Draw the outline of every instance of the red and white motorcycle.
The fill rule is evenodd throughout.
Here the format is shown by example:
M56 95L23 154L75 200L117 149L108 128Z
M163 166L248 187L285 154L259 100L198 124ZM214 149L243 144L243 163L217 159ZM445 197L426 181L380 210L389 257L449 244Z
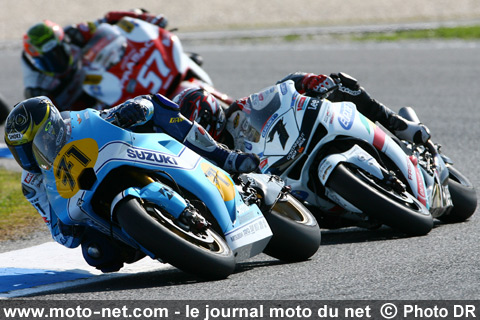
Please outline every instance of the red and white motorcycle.
M93 107L100 109L111 107L141 94L158 93L171 98L183 90L190 87L199 87L204 88L216 96L221 95L213 89L212 82L209 76L201 67L201 59L198 55L185 52L178 37L171 32L142 20L128 17L123 17L115 26L105 23L98 26L97 30L83 50L82 67L76 81L77 89L81 88L90 98L94 98L95 107L90 103L74 103L82 108L86 106Z

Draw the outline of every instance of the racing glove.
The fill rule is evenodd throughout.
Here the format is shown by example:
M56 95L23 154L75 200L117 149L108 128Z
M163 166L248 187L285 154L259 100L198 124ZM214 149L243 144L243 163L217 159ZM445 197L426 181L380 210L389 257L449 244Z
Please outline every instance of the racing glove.
M317 75L310 73L304 76L302 80L302 87L306 94L306 95L313 96L321 98L326 98L331 92L337 88L337 84L333 79L328 76L324 75Z
M118 126L123 128L127 128L131 127L135 125L140 125L144 123L150 119L153 113L153 105L151 101L145 99L140 96L133 99L128 100L121 104L108 110L102 111L102 117L106 120Z
M224 145L218 143L210 136L206 130L194 121L190 130L187 134L183 143L188 147L203 157L204 157L221 167L226 171L230 173L245 173L255 171L260 163L260 159L256 154L246 153L239 151L235 151L231 150Z
M258 167L260 163L259 157L255 154L249 153L245 153L238 150L232 151L227 149L228 156L223 166L223 169L228 172L233 173L237 172L240 173L247 173L255 171Z

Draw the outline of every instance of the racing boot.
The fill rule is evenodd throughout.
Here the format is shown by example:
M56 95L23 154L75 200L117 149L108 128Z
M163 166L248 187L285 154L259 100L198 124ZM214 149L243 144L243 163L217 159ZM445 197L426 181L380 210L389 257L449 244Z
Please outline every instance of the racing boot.
M255 171L258 166L260 161L258 156L254 154L239 152L241 151L233 151L229 149L224 145L217 143L198 123L194 122L183 143L188 147L202 156L206 158L230 173L245 173Z
M389 129L391 129L396 136L401 139L418 144L425 144L430 138L430 131L426 126L421 123L410 121L396 114L391 114L389 120L390 125Z

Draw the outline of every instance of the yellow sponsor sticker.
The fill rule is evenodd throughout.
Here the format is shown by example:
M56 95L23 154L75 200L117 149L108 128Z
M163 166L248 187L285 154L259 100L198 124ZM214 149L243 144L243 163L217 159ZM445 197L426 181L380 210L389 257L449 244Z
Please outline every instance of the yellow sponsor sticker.
M102 80L102 75L88 74L87 74L83 82L84 85L99 85Z
M216 186L220 193L224 201L227 202L235 198L235 191L234 186L230 178L226 174L214 167L209 163L203 162L201 164L201 168L205 174L206 177Z
M132 22L127 20L123 18L117 23L117 26L124 30L126 32L130 34L135 27L135 26Z
M173 117L171 118L170 119L169 123L179 123L185 120L184 119L183 117Z
M81 173L85 168L93 168L98 158L98 145L94 139L88 138L74 141L65 145L60 151L55 160L53 168L56 182L57 192L64 198L71 198L80 190L78 180Z

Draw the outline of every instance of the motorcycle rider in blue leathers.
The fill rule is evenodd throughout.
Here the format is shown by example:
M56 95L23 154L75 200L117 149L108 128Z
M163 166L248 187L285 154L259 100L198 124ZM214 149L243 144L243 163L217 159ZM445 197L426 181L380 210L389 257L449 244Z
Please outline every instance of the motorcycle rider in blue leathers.
M91 228L64 224L57 216L50 206L46 192L41 171L33 155L32 142L38 129L44 122L53 117L61 121L61 115L50 99L44 96L40 96L25 100L15 105L7 118L5 128L5 141L17 162L23 169L21 184L24 195L27 199L40 214L48 227L54 240L70 249L81 245L84 258L91 265L104 272L118 271L125 262L133 262L144 256L136 256L134 251L128 247L102 233ZM259 158L255 155L230 150L216 142L198 123L189 121L181 113L177 104L158 94L139 96L112 108L100 112L101 116L107 121L124 128L135 131L150 132L162 132L168 134L202 156L208 159L229 172L250 172L256 169L259 163Z

